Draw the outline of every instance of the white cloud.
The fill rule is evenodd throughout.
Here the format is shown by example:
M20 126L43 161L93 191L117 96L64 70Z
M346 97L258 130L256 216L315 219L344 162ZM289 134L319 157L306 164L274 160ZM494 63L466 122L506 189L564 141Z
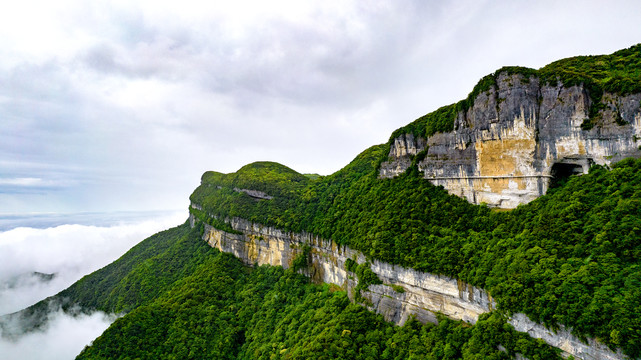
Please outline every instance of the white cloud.
M24 178L19 177L17 178L0 178L0 186L4 185L27 186L34 186L41 185L43 181L39 178L24 177Z
M179 224L185 220L186 212L156 216L150 220L129 220L126 214L78 214L67 219L88 222L98 221L115 224L108 226L64 225L40 229L41 228L20 227L0 233L0 315L14 312L31 305L66 288L83 276L104 266L118 258L131 247L154 233ZM0 359L73 359L81 350L98 336L115 320L115 316L97 312L87 315L70 316L54 306L47 315L48 319L43 330L24 334L13 340L0 336ZM52 214L33 217L18 217L14 221L43 223L64 221L64 217ZM22 332L22 323L4 323L14 334ZM48 281L40 275L34 275L33 272L56 275ZM128 214L133 219L139 219L131 216L145 216L149 219L149 215ZM120 215L123 220L118 222Z
M0 233L0 315L17 311L33 304L66 288L83 276L96 270L114 261L134 245L156 232L181 224L186 218L186 211L150 220L129 224L106 226L64 225L45 229L25 228L17 228ZM56 275L52 280L43 282L29 275L35 272Z
M48 314L48 320L46 329L24 335L13 341L0 337L0 356L4 359L39 360L52 359L60 360L73 359L81 352L83 348L97 337L114 321L116 317L99 312L88 315L70 316L59 310Z

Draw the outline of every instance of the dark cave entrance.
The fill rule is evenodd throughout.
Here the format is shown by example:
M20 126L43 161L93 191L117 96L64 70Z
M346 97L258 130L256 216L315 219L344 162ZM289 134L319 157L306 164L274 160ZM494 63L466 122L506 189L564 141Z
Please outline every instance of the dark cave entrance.
M551 173L550 188L554 188L560 186L566 182L570 176L575 175L579 175L584 174L584 168L583 164L558 162L560 163L554 163L551 169Z

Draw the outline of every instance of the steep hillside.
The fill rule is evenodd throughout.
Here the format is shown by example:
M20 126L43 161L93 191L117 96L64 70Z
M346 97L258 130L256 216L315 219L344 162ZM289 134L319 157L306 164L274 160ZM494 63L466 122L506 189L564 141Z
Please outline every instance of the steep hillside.
M110 328L79 355L78 359L172 358L187 359L356 359L456 358L460 357L506 359L517 352L536 358L558 358L552 349L510 329L503 329L501 318L487 317L473 327L444 319L437 325L423 325L413 320L402 327L393 326L359 305L352 304L345 293L327 286L310 285L306 277L280 267L263 266L252 269L244 267L239 260L227 254L213 254L191 275L182 279L172 289L149 304L139 307L114 323Z
M641 131L641 45L609 55L564 59L537 70L522 68L504 68L482 79L465 101L440 109L393 133L389 144L369 148L342 171L314 180L281 198L257 199L230 189L236 181L244 181L242 172L203 179L202 185L191 195L193 215L215 227L235 217L293 232L308 232L361 251L365 256L431 273L448 275L489 291L501 310L525 313L533 320L552 328L563 324L580 337L589 336L634 356L641 356L641 324L637 323L641 302L635 286L639 271L641 211L636 200L641 193L639 160L614 161L631 155L638 156ZM525 160L548 172L531 175L546 182L530 184L527 173L495 174L507 188L526 194L514 176L537 188L536 198L551 188L548 195L508 213L496 213L449 195L430 178L430 166L442 171L452 164L459 175L475 131L482 147L496 150L491 157L471 156L475 166L509 172L513 161ZM463 175L451 180L462 184L472 180ZM273 179L266 177L264 187L279 186ZM482 188L494 193L493 184L479 183ZM570 175L587 172L591 172L577 179ZM553 125L555 120L572 124ZM598 163L612 166L611 172Z
M511 212L493 212L482 206L475 206L449 194L420 177L416 168L394 179L377 179L375 168L381 147L375 147L362 154L345 170L312 183L287 205L284 213L276 200L247 200L247 194L227 193L230 197L218 196L225 189L206 183L194 192L191 200L197 204L205 198L218 219L240 217L266 225L298 231L305 230L353 247L374 258L432 273L449 275L489 291L501 310L524 312L532 319L553 328L561 324L573 328L576 334L596 338L615 347L621 347L630 355L639 356L641 300L636 279L640 278L641 234L641 160L628 160L615 164L611 170L595 166L588 175L570 178L542 198ZM203 215L210 213L209 206L202 206L202 210L193 213L215 227L218 221ZM223 201L234 205L220 206Z
M439 132L444 133L453 131L455 127L455 122L459 112L467 112L474 104L479 96L497 87L502 75L512 76L519 75L527 82L532 78L536 78L540 84L550 86L562 86L568 88L574 86L585 86L592 102L589 114L593 117L597 117L598 111L604 108L599 104L605 93L615 94L623 96L641 93L641 43L626 49L621 50L609 55L579 56L556 61L537 70L531 68L510 66L501 68L495 72L484 77L479 81L467 98L457 103L444 107L432 112L397 130L391 136L391 140L403 134L410 134L419 138L427 138ZM590 128L595 125L593 121L584 128Z
M212 249L199 240L202 229L192 229L186 224L158 233L139 243L115 262L81 279L55 296L46 299L22 311L2 317L4 321L0 321L0 326L17 321L24 325L22 329L2 328L2 336L19 336L13 330L31 331L46 325L48 311L60 307L69 313L88 312L99 310L109 313L123 313L148 302L164 292L177 280L190 274L193 270Z

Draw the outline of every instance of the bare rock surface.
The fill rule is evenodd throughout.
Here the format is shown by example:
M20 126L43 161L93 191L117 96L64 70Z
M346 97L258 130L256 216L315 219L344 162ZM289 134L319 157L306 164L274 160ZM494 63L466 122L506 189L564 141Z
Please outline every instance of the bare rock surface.
M603 107L591 120L595 125L590 129L585 131L581 126L589 117L591 102L588 90L581 86L541 85L537 78L502 73L497 76L497 85L478 95L470 109L457 113L452 133L436 133L425 139L412 134L403 134L394 139L390 149L389 160L381 165L379 176L386 178L397 176L411 166L413 156L422 151L427 150L425 158L418 162L418 168L433 184L442 186L451 193L477 204L485 203L492 207L511 208L529 202L546 193L552 179L562 173L566 175L586 173L593 164L608 165L624 158L641 156L641 93L624 96L606 93L601 100Z

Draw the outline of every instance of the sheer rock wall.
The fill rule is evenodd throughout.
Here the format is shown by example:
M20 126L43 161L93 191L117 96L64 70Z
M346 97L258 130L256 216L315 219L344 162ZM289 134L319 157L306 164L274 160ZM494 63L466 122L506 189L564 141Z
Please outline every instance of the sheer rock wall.
M592 164L608 165L626 157L641 155L641 94L622 96L606 93L601 100L602 108L592 119L594 126L591 130L582 130L581 125L589 116L591 101L588 90L581 86L542 86L536 78L524 79L522 75L509 75L502 73L497 76L497 85L478 96L467 111L458 112L452 133L437 133L427 139L411 134L403 134L395 138L390 149L389 160L381 165L379 177L393 177L405 171L412 163L413 156L427 150L426 157L417 164L426 179L473 203L505 208L513 208L545 194L555 173L555 164L561 164L576 173L586 173Z

